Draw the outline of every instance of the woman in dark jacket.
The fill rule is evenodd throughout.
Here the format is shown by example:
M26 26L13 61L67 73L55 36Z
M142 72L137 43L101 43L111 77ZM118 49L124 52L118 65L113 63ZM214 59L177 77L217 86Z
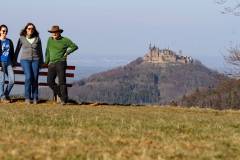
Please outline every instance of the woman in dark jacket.
M34 104L38 104L38 82L39 72L40 68L43 63L43 57L41 40L34 24L32 23L28 23L21 32L15 52L17 58L20 51L21 49L21 53L20 62L22 67L25 75L25 101L27 104L31 104L32 99Z
M9 95L12 88L14 84L14 79L13 64L15 64L14 52L14 48L13 43L10 39L7 38L8 28L6 25L1 25L0 28L0 65L1 69L0 74L0 94L1 102L5 102L9 103L10 102L10 98ZM8 83L6 89L4 89L5 82L5 78L6 74L8 77Z

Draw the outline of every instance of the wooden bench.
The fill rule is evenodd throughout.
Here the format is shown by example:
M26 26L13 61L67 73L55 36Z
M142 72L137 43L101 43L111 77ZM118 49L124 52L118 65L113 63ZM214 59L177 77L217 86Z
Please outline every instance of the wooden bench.
M48 65L44 64L44 66L43 64L39 72L39 76L43 76L47 77L48 73L47 71ZM18 63L14 69L14 74L17 75L24 75L24 71L22 69L21 65ZM74 69L75 71L75 66L67 66L66 71L67 72L66 75L67 78L74 78L74 73L70 73L67 71L71 70L73 71ZM15 79L15 83L13 84L23 85L25 84L24 79L22 80L16 80L16 77ZM39 82L39 86L48 86L47 82ZM67 83L67 87L72 87L72 84L71 83ZM8 83L8 81L5 81L5 83Z

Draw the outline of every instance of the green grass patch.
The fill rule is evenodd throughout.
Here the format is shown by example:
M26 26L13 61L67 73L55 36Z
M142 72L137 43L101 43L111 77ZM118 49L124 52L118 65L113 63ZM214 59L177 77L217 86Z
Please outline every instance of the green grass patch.
M183 160L189 160L198 159L203 160L216 159L240 159L240 111L219 111L207 109L197 109L165 107L138 107L104 106L70 105L65 107L48 103L26 106L22 103L14 103L12 104L0 104L0 159L12 160L39 159L55 160L56 159L76 160L81 159L92 160L127 160L131 159L136 160L160 160L164 159Z

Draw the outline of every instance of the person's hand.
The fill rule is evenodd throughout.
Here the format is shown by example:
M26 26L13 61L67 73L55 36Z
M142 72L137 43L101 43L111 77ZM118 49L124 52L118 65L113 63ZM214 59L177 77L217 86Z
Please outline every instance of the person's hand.
M43 63L43 65L42 63L40 68L44 68L48 66L50 64L46 63Z
M68 53L65 53L64 55L64 59L65 57L67 60Z
M17 62L13 62L12 65L13 68L16 68L17 64Z

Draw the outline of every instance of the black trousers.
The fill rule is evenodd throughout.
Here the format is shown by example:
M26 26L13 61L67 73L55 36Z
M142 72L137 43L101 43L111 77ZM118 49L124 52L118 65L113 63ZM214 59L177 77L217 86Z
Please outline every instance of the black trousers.
M60 97L61 101L66 103L68 99L68 95L66 81L66 69L67 65L66 61L59 61L61 62L53 63L48 65L48 71L47 82L49 86L53 91L54 92L54 96L58 95ZM56 84L55 79L56 81L56 77L58 77L58 84Z

